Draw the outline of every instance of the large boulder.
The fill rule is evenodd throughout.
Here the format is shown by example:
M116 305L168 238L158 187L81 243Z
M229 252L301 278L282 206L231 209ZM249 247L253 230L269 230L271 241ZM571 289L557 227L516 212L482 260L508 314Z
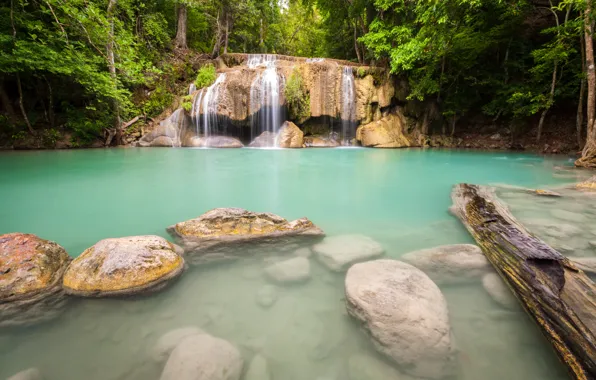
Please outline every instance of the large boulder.
M384 117L380 120L361 126L357 129L356 138L364 147L389 148L395 148L408 147L416 145L414 139L406 134L406 118L400 113L393 113Z
M232 137L222 136L210 136L208 137L195 137L190 140L189 146L193 147L214 148L242 148L244 145L237 139Z
M469 244L456 244L440 246L408 253L402 256L401 260L413 265L424 272L434 281L439 284L455 284L468 282L478 280L492 268L491 265L482 253L481 249L477 246Z
M105 239L100 241L86 250L70 264L64 276L63 285L66 292L73 295L95 297L127 295L155 291L162 288L183 272L185 266L184 259L180 256L181 249L163 238L158 236L148 235Z
M238 208L219 208L208 211L200 217L176 224L167 228L168 233L185 249L189 263L200 264L236 259L259 251L265 246L273 246L280 251L287 249L295 250L297 245L309 245L322 239L324 235L323 231L306 218L289 221L271 213L257 213Z
M407 373L414 376L437 379L453 375L456 367L454 357L455 351L452 339L446 300L434 282L420 270L406 263L394 260L377 260L353 265L348 271L345 280L346 304L348 313L363 324L363 328L369 334L376 349L398 364Z
M277 143L280 148L303 148L303 133L295 124L290 121L286 121L282 126L278 132Z
M160 380L239 380L241 375L243 364L243 359L238 349L228 342L222 339L217 338L207 334L189 336L185 339L174 349L167 362L161 375Z
M310 279L310 264L308 258L302 257L295 257L290 259L284 260L273 264L265 268L265 274L275 282L283 284L304 282Z
M320 261L331 270L339 272L347 270L352 265L356 263L374 259L379 257L384 253L384 249L380 244L369 237L362 235L339 235L325 238L324 241L312 247L312 249L315 253Z
M191 119L183 108L179 108L164 120L151 131L143 136L138 142L137 146L144 147L165 147L180 146L183 139L183 136L192 124Z
M266 131L262 133L252 141L249 145L249 147L261 148L262 147L276 147L276 142L277 136L274 132Z
M173 147L175 143L174 142L171 137L165 136L159 136L152 140L152 141L149 146L154 147Z
M62 277L71 259L63 247L54 242L42 239L32 234L16 233L0 235L0 327L11 326L28 325L54 318L62 311L66 301L62 288Z

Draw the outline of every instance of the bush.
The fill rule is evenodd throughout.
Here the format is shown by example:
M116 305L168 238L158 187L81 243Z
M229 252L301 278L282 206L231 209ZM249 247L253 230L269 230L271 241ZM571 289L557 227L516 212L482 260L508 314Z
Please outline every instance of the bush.
M296 68L294 70L286 83L284 92L285 98L288 105L289 114L290 118L300 124L310 117L310 97L308 92L305 87L301 74Z
M192 104L193 96L191 95L187 95L182 98L182 107L186 112L190 112L192 109Z
M195 83L197 89L207 87L211 85L215 82L216 78L216 70L212 63L204 66L199 69Z

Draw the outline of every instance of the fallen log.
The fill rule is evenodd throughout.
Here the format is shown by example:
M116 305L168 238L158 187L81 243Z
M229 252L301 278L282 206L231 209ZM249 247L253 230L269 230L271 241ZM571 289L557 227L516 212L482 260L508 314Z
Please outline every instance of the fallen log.
M565 364L573 379L596 380L596 285L572 262L542 241L528 232L513 216L506 207L497 197L492 188L466 184L459 184L453 189L452 198L454 205L451 210L463 223L482 249L485 255L552 345L561 361Z

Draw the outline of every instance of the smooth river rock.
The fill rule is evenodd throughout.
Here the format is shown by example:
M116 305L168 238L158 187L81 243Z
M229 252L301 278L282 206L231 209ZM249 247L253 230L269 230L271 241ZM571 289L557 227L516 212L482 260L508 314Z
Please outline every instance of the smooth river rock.
M323 231L306 218L289 221L271 213L257 213L238 208L218 208L210 211L197 218L176 224L167 228L168 233L183 247L188 261L194 264L203 264L236 259L260 252L267 246L274 247L279 252L290 249L295 250L297 245L308 245L320 241L324 236Z
M151 358L158 363L162 363L167 360L174 349L186 338L197 335L206 334L202 330L197 327L191 326L189 327L184 327L169 331L160 337L150 352Z
M376 349L398 364L403 371L414 376L436 379L447 377L454 374L456 365L454 344L452 337L446 300L436 284L420 270L409 264L394 260L376 260L353 265L348 271L345 280L346 306L348 313L363 324L363 330L368 333Z
M250 363L247 371L244 377L244 380L270 380L271 378L268 366L267 361L262 355L258 354L253 357Z
M469 244L457 244L440 246L408 253L402 256L401 260L411 264L424 272L434 281L439 284L455 284L464 283L480 279L486 273L492 269L491 265L483 254L481 250L478 246Z
M380 359L367 354L357 354L350 357L348 363L348 376L349 380L421 380L402 373L391 365Z
M8 378L7 380L43 380L43 377L40 371L36 368L30 368L28 369L20 372Z
M256 297L256 301L258 305L264 308L268 308L272 306L277 300L278 296L276 287L271 285L265 285L257 291Z
M190 336L178 344L170 356L163 370L160 380L239 380L240 378L243 366L243 359L238 349L228 342L222 339L206 334Z
M208 137L195 137L191 139L189 145L193 147L214 148L241 148L244 146L241 141L235 138L226 136L210 136Z
M320 261L331 270L339 272L347 270L353 264L381 257L385 250L380 244L369 237L362 235L340 235L326 238L321 242L311 248L315 253Z
M304 282L310 279L310 263L308 259L304 257L297 257L285 260L284 260L271 265L265 268L265 274L275 282L283 284Z
M517 309L519 306L517 300L510 290L504 282L502 278L496 273L487 273L482 279L482 283L484 288L487 292L493 299L497 303L505 308L510 309Z
M54 242L42 239L32 234L16 233L0 235L0 327L28 325L53 319L63 311L66 301L62 287L62 277L71 259L63 247Z
M278 131L277 140L277 145L281 148L302 148L304 143L303 140L303 133L294 123L290 121L286 121Z
M160 236L148 235L105 239L100 241L86 250L70 264L64 276L63 285L66 292L73 295L95 297L127 295L155 291L162 288L183 272L185 265L184 260L179 253L181 249Z

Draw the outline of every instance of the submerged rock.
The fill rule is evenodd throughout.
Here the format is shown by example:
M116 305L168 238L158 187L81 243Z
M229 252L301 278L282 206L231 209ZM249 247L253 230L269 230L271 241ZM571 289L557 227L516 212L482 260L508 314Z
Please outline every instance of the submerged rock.
M308 247L304 247L297 249L294 253L295 256L300 257L310 258L312 254L312 252L310 248Z
M190 140L189 146L195 147L214 148L242 148L244 145L237 139L232 137L222 136L210 136L208 137L195 137Z
M159 290L183 272L185 263L183 258L176 252L180 249L160 236L148 235L106 239L100 241L86 250L70 264L64 276L63 285L67 293L75 295L94 297L128 295Z
M498 274L494 273L487 273L482 279L482 283L484 288L487 292L493 299L496 302L502 306L508 309L514 309L518 308L518 301L504 282L502 278Z
M279 148L302 148L304 143L303 140L303 133L295 124L290 121L286 121L282 126L278 132L277 141Z
M589 190L593 191L596 190L596 176L593 176L588 179L584 181L577 184L576 183L576 188L580 190Z
M153 360L158 363L162 363L166 361L174 349L186 338L197 335L205 334L202 330L197 327L192 326L175 329L166 333L160 337L155 345L152 349L150 354Z
M42 239L32 234L16 233L0 235L0 327L11 326L28 325L49 320L57 316L62 311L66 301L62 287L62 277L71 259L63 247L54 242Z
M43 377L40 371L36 368L31 368L26 370L25 370L18 373L8 378L7 380L43 380Z
M402 373L388 363L373 356L362 354L358 354L350 357L348 363L348 376L349 380L417 380L417 379Z
M367 147L388 148L395 148L408 147L416 145L413 138L409 137L406 133L406 121L404 116L400 113L393 113L377 121L361 126L357 129L356 138L362 145Z
M250 363L247 371L245 377L244 375L244 380L270 380L270 375L268 366L267 361L262 355L258 354L253 357Z
M160 380L239 380L241 375L243 364L243 360L238 349L228 342L222 339L206 334L190 336L177 345L170 356L161 375Z
M275 133L268 131L266 131L262 133L252 141L249 145L249 147L276 147L276 137L277 137Z
M298 283L307 281L310 277L310 263L308 259L304 257L296 257L273 264L265 268L266 275L274 281L278 283Z
M368 237L363 235L341 235L339 236L327 237L324 241L312 247L313 251L317 254L318 259L326 266L330 269L338 272L347 270L351 265L360 262L369 260L380 257L384 251L383 247L379 243Z
M588 221L585 215L578 213L565 210L557 209L553 209L555 210L551 210L551 214L556 218L561 220L580 223L584 223Z
M434 282L420 270L406 263L394 260L377 260L353 265L348 271L345 279L346 307L349 314L362 323L365 331L369 334L376 349L394 361L410 375L435 379L447 377L455 373L454 345L452 339L446 300Z
M578 268L589 274L596 274L596 257L568 257L568 259L574 262Z
M270 285L266 285L259 289L256 295L256 301L258 305L264 308L268 308L272 306L277 300L278 295L277 294L277 287Z
M230 260L249 255L261 250L265 246L274 246L280 251L287 249L295 249L294 244L309 245L322 239L324 235L323 231L306 218L290 221L270 213L257 213L238 208L219 208L211 210L199 217L168 227L167 231L184 249L190 262L196 264L203 264L213 262Z
M453 245L446 245L417 251L408 253L402 256L401 260L413 265L427 274L434 282L442 284L453 284L469 282L478 279L492 268L479 247L471 244L457 244Z

